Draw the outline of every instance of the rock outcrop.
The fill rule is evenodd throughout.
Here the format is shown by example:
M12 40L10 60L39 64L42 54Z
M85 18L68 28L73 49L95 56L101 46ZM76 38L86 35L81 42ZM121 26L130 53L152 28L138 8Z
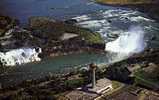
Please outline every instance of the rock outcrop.
M19 23L18 20L10 18L11 17L5 16L1 16L0 14L0 36L3 36L5 33L7 31L15 26Z

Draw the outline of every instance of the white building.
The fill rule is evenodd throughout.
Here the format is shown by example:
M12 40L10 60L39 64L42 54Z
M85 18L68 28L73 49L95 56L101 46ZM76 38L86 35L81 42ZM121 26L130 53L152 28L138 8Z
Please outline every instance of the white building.
M12 66L19 65L31 62L37 61L41 61L41 58L38 57L39 53L43 53L42 52L41 48L19 48L21 49L16 49L3 53L5 52L0 52L0 61L3 66Z

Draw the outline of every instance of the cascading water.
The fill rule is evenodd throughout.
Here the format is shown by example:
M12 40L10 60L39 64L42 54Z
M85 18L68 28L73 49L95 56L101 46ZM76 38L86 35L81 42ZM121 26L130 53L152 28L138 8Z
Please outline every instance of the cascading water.
M142 51L143 51L146 46L146 43L144 41L144 32L142 28L138 26L134 27L136 26L131 26L128 32L126 32L122 35L120 36L114 41L107 43L106 42L106 46L105 50L107 51L119 53L125 54L129 55L134 53L138 53Z
M23 64L36 61L41 61L41 58L38 57L39 53L43 52L41 50L41 48L19 48L21 49L16 49L6 52L0 52L0 63L4 66L14 66Z
M159 47L159 37L158 33L159 29L159 24L153 20L152 20L144 14L137 11L119 7L115 7L99 5L95 3L90 3L90 0L35 0L3 0L1 1L5 1L0 3L0 5L3 5L1 10L2 14L5 12L4 15L8 15L16 17L16 19L20 19L20 22L24 23L28 20L27 18L31 16L52 16L57 19L63 20L72 18L74 16L77 21L79 22L76 24L82 27L91 29L93 31L101 33L101 34L105 40L105 42L110 44L113 41L117 41L116 39L120 38L124 38L124 34L125 34L128 38L135 37L126 35L127 31L130 35L132 33L136 34L138 36L139 31L135 32L128 30L130 26L134 25L135 26L140 26L144 32L144 42L146 39L146 41L153 36L154 34L156 39L154 40L148 41L147 46ZM7 72L7 74L0 75L0 81L3 85L12 84L12 83L32 78L34 79L40 77L44 75L49 75L47 74L51 72L54 73L64 72L62 70L66 69L68 68L64 65L69 65L69 69L70 68L77 64L86 64L92 62L108 62L106 61L107 59L109 63L121 60L125 58L124 54L120 54L119 52L116 53L112 52L114 53L109 53L106 55L88 54L86 53L74 55L64 56L51 59L46 59L41 62L34 64L28 64L25 66L21 67L17 67L16 70L11 71L11 74ZM129 41L128 41L127 45L130 45ZM134 49L130 51L136 51ZM51 9L49 9L53 7L55 8ZM125 46L123 47L127 47L129 46ZM12 5L15 4L16 2L16 5ZM136 45L135 48L136 50Z
M79 16L72 18L75 19L79 22L76 24L82 27L91 29L93 31L101 33L101 34L105 40L106 46L105 50L109 52L108 57L108 62L105 63L110 63L118 61L126 58L130 56L135 53L138 53L144 50L146 46L150 46L149 47L158 45L157 43L149 39L155 35L156 38L159 38L157 30L159 30L158 23L148 17L144 14L140 12L128 9L122 9L118 8L120 9L115 9L101 10L100 12Z

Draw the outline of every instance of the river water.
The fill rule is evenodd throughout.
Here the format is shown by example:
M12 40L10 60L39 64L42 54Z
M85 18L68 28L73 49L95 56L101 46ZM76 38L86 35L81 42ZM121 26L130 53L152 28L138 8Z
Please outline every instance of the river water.
M159 34L158 36L159 28L159 24L154 20L153 20L143 13L126 8L106 6L100 5L93 2L89 0L1 0L0 7L0 13L11 16L15 18L19 19L22 25L27 23L29 17L34 16L48 16L56 19L63 20L72 18L78 20L77 24L81 27L88 28L92 30L101 34L105 40L106 43L114 40L121 35L122 35L130 30L130 27L136 27L136 26L141 28L144 34L144 42L147 46L152 48L159 47ZM12 83L31 78L36 78L40 77L44 75L48 75L48 73L62 73L66 72L74 67L76 67L81 64L84 65L92 62L99 63L109 63L112 61L123 59L125 58L125 55L111 53L106 55L93 53L83 53L81 54L77 54L46 59L41 62L20 66L13 68L4 74L0 74L0 83L8 83L6 84ZM129 40L128 42L124 45L129 45ZM155 37L155 39L151 39ZM127 46L130 47L132 46Z
M112 7L107 7L96 4L88 0L1 0L0 7L0 13L11 16L20 20L20 22L25 23L26 23L29 17L32 16L49 16L58 19L62 20L67 18L71 18L74 16L83 15L81 14L86 14L98 11L101 9L105 9L110 8Z

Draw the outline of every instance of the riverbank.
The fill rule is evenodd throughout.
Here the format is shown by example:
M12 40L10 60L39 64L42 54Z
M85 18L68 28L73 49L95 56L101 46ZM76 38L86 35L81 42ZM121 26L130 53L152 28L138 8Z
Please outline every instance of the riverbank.
M153 0L145 0L147 1L143 0L96 0L97 3L106 4L119 5L130 5L143 4L155 4L157 1L158 0L154 1L156 0L151 1Z
M156 0L152 1L148 0L145 1L145 0L132 1L128 0L129 1L119 0L95 0L96 3L103 5L108 5L118 7L126 7L130 8L134 10L138 10L144 13L145 13L150 17L154 19L159 20L159 2Z
M62 75L55 75L51 73L48 76L34 80L26 80L21 83L16 85L12 85L8 87L2 87L1 85L0 93L0 97L2 100L7 98L10 99L17 99L22 98L33 99L39 98L48 99L50 98L59 100L59 98L64 98L66 99L65 95L77 88L85 85L91 82L89 74L90 74L90 70L77 70L75 71ZM132 93L135 95L141 95L137 91L141 89L136 83L133 78L129 78L133 76L128 76L139 70L135 68L137 68L141 69L149 67L149 65L151 66L153 65L148 63L153 63L158 64L158 59L157 59L159 54L158 49L155 50L145 50L143 53L135 55L130 58L126 60L115 63L108 66L103 69L98 69L97 67L96 73L97 79L104 78L108 78L111 80L115 80L123 83L124 84L128 84L129 90L131 90L137 87ZM116 94L117 92L120 96L120 91L124 91L121 94L127 90L123 89L119 89L119 91L115 91L115 92L106 94L106 98L107 97L112 98L117 97L113 95ZM144 82L139 84L144 85ZM147 87L143 87L141 88L146 88L147 90ZM141 67L136 67L136 66L140 66Z
M1 44L0 42L1 48L1 52L8 52L6 51L27 47L38 47L42 48L42 52L41 57L45 57L49 56L54 57L56 56L67 55L75 53L80 53L84 51L91 51L102 50L104 51L105 46L104 41L100 35L101 34L93 32L88 29L81 28L75 25L76 20L71 20L63 21L55 20L51 18L45 17L31 17L29 20L29 24L25 29L19 26L17 22L13 19L9 17L5 16L1 16L0 23L0 34L1 34L0 38Z
M80 62L82 62L82 64L88 63L92 58L89 60L83 60L89 56L89 53L95 52L97 55L92 55L90 54L91 57L95 56L95 58L98 54L103 53L105 46L105 45L102 38L99 33L95 33L91 31L88 29L81 28L73 24L71 20L63 21L55 20L51 18L45 17L36 17L30 18L28 26L24 28L20 26L19 26L18 22L15 22L15 19L13 19L7 16L1 16L0 23L0 27L1 31L0 42L0 47L1 45L0 51L3 52L7 52L11 50L14 50L27 47L38 47L42 48L42 54L39 55L40 58L42 58L42 61L28 64L22 64L22 66L17 65L13 67L0 66L0 77L2 85L6 82L10 84L18 83L24 80L29 79L38 78L47 75L49 75L45 73L52 72L61 72L61 73L66 71L71 70L72 66L81 64ZM67 55L72 58L68 60L67 59L66 54ZM74 62L70 64L71 61L76 61ZM87 54L82 54L82 53L86 53ZM88 54L85 52L89 52ZM77 57L75 56L79 56L79 58ZM77 60L81 60L78 62ZM19 77L18 79L15 77ZM11 78L11 80L9 79L7 78ZM80 58L81 56L82 60ZM43 69L43 71L40 70ZM57 59L59 60L54 60ZM56 70L58 71L53 71Z

